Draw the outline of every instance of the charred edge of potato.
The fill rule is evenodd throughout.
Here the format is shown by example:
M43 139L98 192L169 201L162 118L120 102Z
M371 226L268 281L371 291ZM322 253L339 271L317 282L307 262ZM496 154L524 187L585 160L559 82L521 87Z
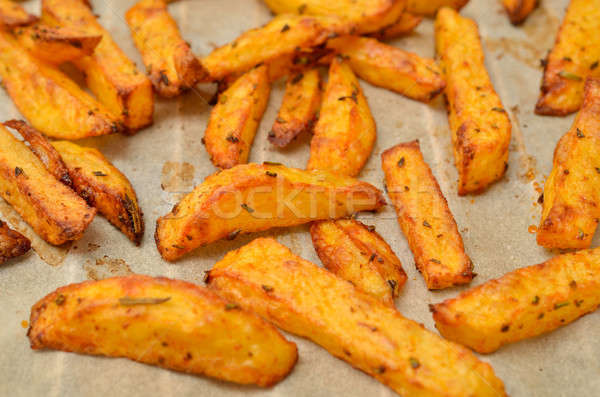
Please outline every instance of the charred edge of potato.
M12 229L4 222L0 220L0 264L2 264L8 260L25 254L31 249L31 243L27 238L18 232Z
M513 25L519 25L523 23L527 18L532 11L538 6L539 0L503 0L503 4L506 10L510 20Z
M40 19L36 16L30 14L18 4L13 1L7 0L0 0L0 26L11 28L33 24Z
M376 32L370 34L367 36L375 38L379 40L389 40L411 34L422 21L424 17L405 12L404 12L398 21Z

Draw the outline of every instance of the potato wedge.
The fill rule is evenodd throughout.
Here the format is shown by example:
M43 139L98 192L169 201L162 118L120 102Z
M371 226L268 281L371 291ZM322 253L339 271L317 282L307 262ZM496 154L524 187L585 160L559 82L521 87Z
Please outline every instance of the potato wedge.
M140 362L188 373L203 375L243 384L254 384L265 387L277 383L289 373L297 361L297 349L295 344L286 340L274 327L253 314L242 311L237 304L229 303L207 289L184 281L138 275L132 275L63 286L46 296L32 307L28 336L33 350L53 349L86 354L128 358Z
M199 61L192 52L190 46L182 37L174 20L167 10L167 3L163 0L142 0L128 10L125 16L133 37L134 43L142 55L147 72L156 92L163 97L174 97L195 86L205 73Z
M330 36L338 34L348 34L354 27L351 23L334 16L313 16L281 15L274 18L267 24L260 28L249 30L232 42L216 49L200 61L209 74L209 78L213 80L220 80L231 74L242 73L261 63L267 63L281 57L290 56L305 49L317 46L326 41Z
M336 221L321 221L312 223L310 231L314 247L321 261L327 269L343 279L349 281L357 288L374 296L389 305L394 306L393 298L397 297L407 278L400 261L393 252L388 244L372 228L354 220L338 220Z
M506 11L510 20L513 25L518 25L524 22L529 15L537 6L539 2L538 0L503 0L503 4Z
M8 28L12 28L18 26L28 25L33 23L37 21L38 17L30 14L21 7L20 5L13 1L9 0L0 0L0 26Z
M30 240L21 234L11 228L4 222L0 220L0 265L11 259L23 255L29 251L31 247Z
M421 273L429 289L442 289L457 285L469 283L474 276L472 262L466 254L461 236L453 216L434 176L423 158L418 141L413 141L394 146L382 153L382 167L385 174L387 190L396 210L399 223L414 255L416 267Z
M374 85L389 89L413 99L427 103L443 91L445 84L441 71L433 59L422 58L415 54L380 42L372 38L353 36L344 36L327 41L327 47L333 49L347 59L353 71L361 78Z
M422 16L418 16L407 12L403 12L398 21L377 31L370 34L369 36L373 37L379 40L388 40L396 38L412 33L416 27L420 24L423 18Z
M101 35L102 39L91 56L82 58L74 61L75 66L85 74L88 87L96 96L127 128L125 132L131 134L142 128L151 124L153 120L154 101L151 82L143 73L139 72L135 65L116 44L108 32L101 26L96 17L84 0L42 0L42 20L47 24L70 28L83 30L87 33Z
M469 0L407 0L406 11L413 14L426 16L430 17L434 17L439 9L445 7L449 7L454 9L459 10L468 3Z
M74 189L90 206L97 208L99 213L106 217L109 222L119 229L136 245L140 245L144 232L143 212L139 206L137 196L129 180L96 149L82 146L66 141L56 141L51 143L58 152L67 166Z
M98 102L58 69L35 58L17 43L11 34L0 30L0 75L4 87L16 106L23 115L34 127L46 135L51 137L64 139L79 139L92 136L104 135L121 131L122 125Z
M225 238L234 239L238 234L261 231L276 227L292 226L316 220L340 218L361 211L377 210L385 204L381 192L370 184L351 178L320 171L306 171L273 164L247 164L237 166L210 176L177 204L170 213L158 219L155 237L158 249L165 260L173 261L199 246Z
M38 235L51 244L57 245L80 238L89 224L93 220L96 210L90 207L74 192L55 178L25 144L17 139L0 124L0 190L0 194L21 216L34 230Z
M448 105L448 115L454 149L455 162L458 172L458 194L463 195L481 192L504 175L508 162L508 150L511 134L511 123L499 97L495 92L484 64L484 56L477 25L473 20L462 17L455 11L449 8L443 8L438 12L435 24L435 33L437 52L445 75L446 85L445 93Z
M546 333L572 322L584 315L597 309L600 304L600 248L561 255L540 264L519 269L509 273L498 279L490 281L462 293L457 297L431 306L437 328L444 337L467 346L480 353L492 353L503 345Z
M544 186L542 218L537 233L537 243L547 248L589 248L600 220L600 79L587 78L583 104L571 128L558 142L554 155L553 168Z
M269 238L260 238L237 250L228 253L209 273L208 286L219 294L262 316L284 330L307 338L320 345L333 355L360 369L404 396L505 396L504 387L489 365L480 361L468 349L443 339L427 330L421 325L402 316L399 312L327 271L293 254L288 248Z
M371 153L376 137L376 125L369 108L368 104L357 79L348 64L339 57L335 57L331 63L329 70L329 77L324 95L319 117L314 129L314 135L311 141L310 157L307 166L308 170L323 170L347 176L356 176L361 170Z
M555 45L548 55L545 64L540 97L536 105L535 112L542 115L548 115L563 116L577 111L582 103L585 77L600 77L600 37L597 33L600 29L600 0L571 0L556 39Z
M204 137L204 144L212 162L217 168L226 169L247 162L251 146L269 99L270 85L267 66L261 65L244 74L239 78L228 88L219 95L217 104L213 107Z

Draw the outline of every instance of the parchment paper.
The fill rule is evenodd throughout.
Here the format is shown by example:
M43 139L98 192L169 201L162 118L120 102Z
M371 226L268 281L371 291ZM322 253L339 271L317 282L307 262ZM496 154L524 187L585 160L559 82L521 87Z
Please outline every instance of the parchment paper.
M132 180L144 212L147 228L142 245L138 249L104 219L98 216L81 240L68 247L51 248L36 240L37 251L0 267L0 342L2 349L0 364L0 396L58 396L75 395L98 396L235 396L242 395L287 396L394 396L393 391L308 341L289 335L299 346L299 362L289 377L271 389L244 387L140 364L124 359L101 358L54 351L33 352L25 335L30 308L36 301L61 285L132 272L178 278L201 284L203 273L230 250L239 247L260 235L274 235L300 256L319 264L306 226L260 233L210 245L171 265L161 259L152 240L156 218L168 212L181 196L215 171L201 142L210 111L207 100L212 94L211 86L203 86L176 100L157 100L154 125L132 137L108 136L80 142L98 148ZM471 285L477 285L519 267L541 262L553 255L535 244L535 235L528 232L528 226L539 222L538 191L550 169L554 145L572 122L572 118L542 117L532 114L542 74L539 60L552 45L568 0L545 0L521 28L511 26L498 0L472 0L462 13L478 21L492 80L514 124L507 177L479 196L458 197L448 125L442 98L428 106L361 82L379 129L376 147L360 178L382 188L383 175L380 165L380 152L394 144L419 138L426 158L446 195L478 274ZM510 345L481 359L490 362L512 396L600 396L600 314L594 313L547 335ZM169 7L195 52L202 56L246 30L267 22L272 15L259 0L182 0ZM429 293L414 266L413 258L398 225L391 205L383 213L359 217L366 223L375 225L397 254L410 278L396 303L401 313L435 331L427 305L456 295L462 288ZM266 139L282 98L283 82L275 83L270 101L251 152L250 162L275 161L303 169L308 157L309 136L303 136L288 149L276 150ZM142 66L124 20L124 13L135 1L94 1L94 7L101 21L128 55ZM393 44L425 56L434 56L433 25L426 19L410 37L394 40ZM20 116L3 90L0 94L0 121ZM1 217L18 227L19 219L4 202L0 207ZM39 14L39 2L26 2L27 8Z

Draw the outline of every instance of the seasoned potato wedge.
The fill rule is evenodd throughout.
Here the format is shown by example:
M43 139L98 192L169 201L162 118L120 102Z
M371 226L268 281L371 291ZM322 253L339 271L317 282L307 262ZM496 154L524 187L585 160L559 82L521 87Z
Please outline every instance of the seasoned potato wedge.
M269 386L281 380L290 372L297 360L297 349L294 343L288 341L271 325L253 314L242 311L237 304L229 303L207 289L184 281L138 275L133 275L68 285L60 288L43 298L32 307L28 335L32 349L53 349L86 354L128 358L140 362L189 373L208 376L238 383Z
M594 77L600 77L600 37L597 33L600 29L600 0L571 0L560 29L557 35L556 41L545 62L544 75L541 88L541 94L535 109L536 114L563 116L576 111L580 108L583 98L584 81L587 76Z
M261 63L267 63L281 57L290 56L307 48L318 46L327 40L330 36L338 34L347 34L353 29L353 25L335 16L313 16L281 15L274 18L267 24L260 28L249 30L232 42L216 49L201 60L202 64L212 80L220 80L229 75L244 72Z
M316 220L340 218L361 211L377 210L385 204L381 192L370 184L351 178L320 171L307 171L269 164L248 164L237 166L210 176L177 204L170 213L158 219L155 237L158 249L165 260L174 261L186 253L202 245L225 238L233 239L240 233L247 233L265 230L275 227L283 227L301 224Z
M388 40L403 36L411 33L422 21L423 17L419 16L406 12L401 15L399 20L391 25L385 27L380 30L370 34L370 36L380 40Z
M67 141L56 141L51 143L58 152L67 166L74 189L89 205L94 207L114 225L124 233L130 240L139 245L144 233L143 213L139 206L136 194L129 180L96 149L77 145Z
M449 7L454 9L459 10L468 3L469 0L407 0L406 8L407 12L418 15L422 15L431 17L435 16L436 12L443 7Z
M0 194L21 216L34 230L38 235L51 244L59 245L71 240L78 240L94 217L96 210L87 206L84 200L69 188L60 182L46 169L44 165L23 142L17 139L0 124L0 190Z
M0 0L0 27L6 27L10 28L18 26L27 25L31 24L37 21L39 19L37 17L28 13L21 6L15 2L10 0Z
M336 221L321 221L313 223L310 230L314 247L319 257L327 269L342 278L350 282L359 289L376 297L389 305L393 306L393 298L398 295L407 278L400 261L393 252L388 244L373 229L355 220L338 220Z
M437 51L446 79L445 93L448 105L448 115L454 149L455 162L459 177L458 193L462 195L481 192L504 175L508 162L508 150L511 134L511 123L499 97L495 92L484 64L484 55L476 23L470 19L462 17L455 11L449 8L443 8L438 12L435 24L435 34Z
M506 10L510 20L513 25L518 25L524 22L529 15L537 6L539 1L537 0L503 0L503 4L505 9Z
M544 186L542 219L537 234L537 243L547 248L587 248L591 245L600 217L600 79L588 79L585 88L585 96L582 107L578 114L572 127L558 142L554 155L553 168Z
M360 369L404 396L505 396L503 382L497 378L489 365L480 361L468 349L443 339L427 330L421 325L402 316L399 312L327 271L295 255L288 249L271 238L260 238L237 250L230 252L212 268L208 277L209 287L228 299L266 318L282 329L309 339L325 348L333 355Z
M261 65L249 71L236 80L232 85L219 95L217 103L212 110L209 122L204 135L204 143L211 160L216 167L226 169L247 162L251 146L269 99L270 85L267 66Z
M415 54L380 42L375 39L356 36L344 36L327 41L327 46L345 57L354 72L361 78L372 84L391 90L416 100L428 102L442 92L445 86L445 82L440 70L433 59L422 58Z
M124 123L127 133L132 133L152 123L153 115L154 101L151 82L143 73L139 72L135 65L116 44L108 32L101 26L96 17L84 0L42 0L42 18L47 24L70 28L83 30L87 33L101 35L102 39L91 56L82 58L74 61L75 66L85 74L88 87L109 110Z
M0 221L0 264L4 263L8 260L23 255L29 251L31 247L30 241L24 236L16 231L11 229L4 221Z
M376 125L369 108L368 104L357 79L348 64L339 57L334 57L329 69L329 77L324 95L319 117L314 129L314 135L311 141L310 157L306 169L325 170L342 175L355 176L359 173L371 153L376 137Z
M205 74L199 61L192 52L190 46L182 37L174 20L167 10L167 3L163 0L141 0L126 13L126 19L131 31L134 42L141 54L149 76L154 88L159 95L166 97L173 97L194 86Z
M302 133L307 131L311 131L314 123L318 115L321 104L321 79L318 69L311 69L289 76L287 81L284 95L278 115L268 136L269 141L273 144L280 147L285 147L295 138Z
M10 34L0 30L0 75L4 87L19 110L36 129L51 137L65 139L76 139L113 133L121 130L122 126L104 107L58 69L35 58L22 48Z
M519 269L462 293L456 298L431 306L436 325L441 334L447 339L461 343L481 353L492 353L503 345L539 335L556 329L575 320L584 315L597 309L600 304L600 248L561 255L540 264Z
M398 217L398 221L407 239L414 256L417 269L422 273L428 289L442 289L456 285L469 283L474 276L472 262L466 254L461 236L453 216L435 178L421 153L418 140L393 146L382 154L382 166L386 179L387 191L395 207Z

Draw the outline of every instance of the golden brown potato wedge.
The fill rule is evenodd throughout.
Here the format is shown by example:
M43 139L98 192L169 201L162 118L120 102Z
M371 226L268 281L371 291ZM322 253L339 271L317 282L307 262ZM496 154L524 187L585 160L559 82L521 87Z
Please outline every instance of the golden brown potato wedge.
M116 227L122 231L132 242L139 246L144 233L143 212L139 206L137 196L129 180L96 149L77 145L67 141L56 141L51 143L58 152L67 166L74 189L89 205L94 207Z
M12 35L0 30L0 75L4 87L16 106L23 115L34 127L46 135L51 137L64 139L80 139L86 137L103 135L121 131L122 125L98 102L58 69L35 58L16 42Z
M459 10L468 3L469 0L407 0L406 11L410 13L418 15L422 15L431 17L435 16L437 11L443 7L449 7L454 9Z
M524 22L529 15L537 6L539 2L538 0L503 0L503 4L505 9L506 10L510 20L513 25L518 25Z
M28 25L34 23L39 19L37 17L28 13L21 6L15 2L10 0L0 0L0 27L4 27L11 28L18 26Z
M368 104L357 79L348 64L339 57L335 57L331 63L329 70L329 78L324 95L319 117L314 129L314 135L311 141L310 157L307 165L307 169L330 171L341 175L356 176L365 164L372 150L376 137L376 125L369 108Z
M0 220L0 264L4 263L8 260L23 255L29 251L31 247L30 241L24 236L16 231L11 229L6 223Z
M480 361L468 349L443 339L425 329L422 325L403 317L399 312L327 271L293 254L289 249L270 238L260 238L237 250L230 252L212 268L208 277L209 287L221 295L266 318L284 330L312 340L340 359L365 372L403 396L506 396L502 381L497 378L489 365Z
M554 46L544 63L544 74L541 89L541 94L536 106L535 113L543 115L563 116L575 112L580 108L583 98L584 80L588 77L600 77L600 37L597 33L600 29L600 0L571 0L568 7Z
M313 223L310 230L314 247L319 257L326 268L338 276L350 282L357 288L374 296L389 305L394 306L393 298L397 297L407 278L400 261L393 252L388 244L375 232L373 227L369 227L355 220L338 220L336 221L321 221Z
M344 36L327 41L327 47L333 49L347 59L353 71L361 78L374 85L386 88L416 100L428 102L442 92L445 86L445 82L442 76L441 71L433 59L422 58L415 54L380 42L372 38L353 36Z
M373 37L379 40L388 40L403 36L412 33L416 27L420 24L423 18L422 16L418 16L407 12L403 12L398 21L390 25L385 27L380 30L370 34L369 36Z
M101 26L93 12L83 0L42 0L42 18L45 23L63 27L83 30L87 33L101 35L102 39L91 56L82 58L74 61L75 66L85 74L88 87L109 110L124 123L127 133L133 133L142 128L151 124L153 120L154 101L151 82L143 73L139 72L135 65L116 44L108 32Z
M212 108L210 119L204 135L204 144L212 162L217 168L226 169L247 162L251 146L269 99L270 85L267 66L261 65L249 71L236 80L232 85L219 95L217 104Z
M256 232L276 227L286 227L310 222L316 220L340 218L361 211L377 210L385 204L381 192L373 186L355 179L321 171L306 171L273 164L248 164L237 166L210 176L177 204L170 213L158 219L155 237L158 249L165 260L173 261L199 246L225 238L233 239L240 233Z
M174 20L167 10L167 3L163 0L141 0L128 11L125 16L131 31L134 42L141 54L149 76L154 88L159 95L166 97L173 97L194 86L202 78L205 73L199 61L192 52L190 46L182 37Z
M459 177L458 193L462 195L481 192L504 175L508 163L508 150L511 134L511 126L510 119L492 85L484 63L484 55L476 23L472 20L461 16L454 9L444 8L437 13L435 24L436 49L445 75L446 85L445 93L448 105L448 115L454 149L455 162Z
M23 142L17 139L0 124L0 191L0 195L9 203L34 230L38 235L51 244L58 245L70 240L76 240L80 238L87 227L94 217L96 210L90 207L72 190L60 182L46 169L44 165Z
M544 186L542 219L537 234L537 243L547 248L589 248L600 220L600 79L588 78L585 87L584 101L572 127L559 141L554 152L553 168Z
M268 136L269 141L273 144L279 147L285 147L300 134L307 131L312 131L313 125L318 116L319 111L321 104L321 79L318 69L311 69L289 76L287 81L284 95L278 115Z
M287 341L274 327L255 315L241 310L237 304L229 303L207 289L184 281L138 275L132 275L63 286L46 296L32 307L28 335L32 349L53 349L86 354L128 358L140 362L188 373L203 375L243 384L254 384L265 387L275 384L290 372L297 360L297 349L294 343Z
M414 141L394 146L382 153L382 167L385 173L387 190L396 210L399 223L407 239L414 256L417 268L422 274L428 289L441 289L457 285L469 283L474 276L472 262L466 254L461 236L453 216L434 176L423 158L418 141Z
M462 293L456 298L431 306L437 328L444 337L467 346L481 353L492 353L503 345L549 332L574 321L580 317L597 309L600 304L600 248L561 255L540 264L519 269Z

